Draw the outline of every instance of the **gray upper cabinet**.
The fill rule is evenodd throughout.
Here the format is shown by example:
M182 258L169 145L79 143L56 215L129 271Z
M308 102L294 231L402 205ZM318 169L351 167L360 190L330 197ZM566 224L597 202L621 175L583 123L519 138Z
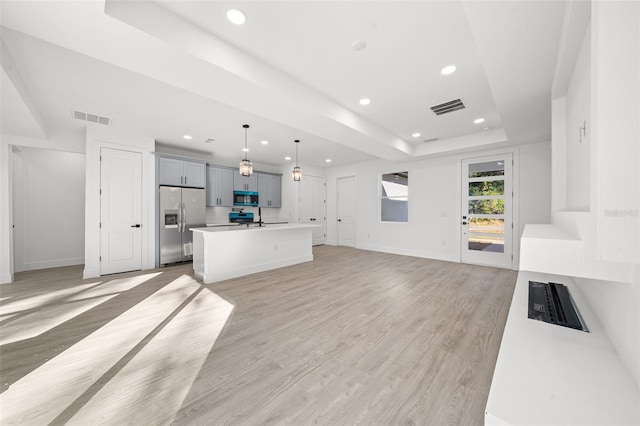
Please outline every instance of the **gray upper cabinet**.
M257 173L258 177L259 207L281 207L281 182L282 176L278 175L262 173Z
M234 169L222 168L211 166L207 166L206 171L207 171L206 202L206 206L229 207L233 206L233 204Z
M184 185L189 187L204 188L206 179L206 164L197 162L184 161Z
M237 191L251 191L258 192L258 173L254 173L247 177L240 175L238 170L235 168L233 178L233 189Z
M206 172L204 163L165 157L159 157L159 168L158 175L159 185L164 185L188 187L201 188L205 188Z
M159 157L159 184L162 185L181 186L183 179L183 162L184 161L170 158Z

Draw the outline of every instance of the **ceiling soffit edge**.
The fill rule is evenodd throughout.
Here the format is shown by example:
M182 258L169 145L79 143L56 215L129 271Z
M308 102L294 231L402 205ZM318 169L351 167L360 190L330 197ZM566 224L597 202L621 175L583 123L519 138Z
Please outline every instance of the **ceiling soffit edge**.
M236 108L260 115L266 118L336 142L381 158L400 160L409 158L414 155L414 146L381 127L359 116L355 113L277 69L253 57L165 9L159 5L147 2L124 2L105 0L105 13L118 20L150 35L173 45L217 68L219 80L225 80L230 84L219 84L215 90L205 95L215 100L227 103L232 99Z
M22 101L31 115L43 137L48 140L50 131L49 130L36 103L33 99L16 65L10 52L5 43L4 39L0 37L0 55L2 67L7 77L8 77Z
M503 127L498 129L490 130L483 133L462 136L460 137L445 139L429 142L416 146L415 153L415 158L432 155L446 153L452 153L456 151L474 148L481 149L495 144L509 142Z

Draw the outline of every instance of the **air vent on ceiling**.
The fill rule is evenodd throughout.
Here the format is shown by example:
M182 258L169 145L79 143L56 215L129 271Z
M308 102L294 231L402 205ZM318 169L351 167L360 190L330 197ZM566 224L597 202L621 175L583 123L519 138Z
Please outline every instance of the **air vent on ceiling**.
M436 115L440 115L444 114L463 109L465 108L465 106L461 99L456 99L441 104L430 107Z
M422 142L426 143L433 142L439 140L439 137L433 137L435 138L426 139Z
M94 114L73 110L73 118L84 121L105 125L109 126L111 122L111 118L97 115L98 114Z

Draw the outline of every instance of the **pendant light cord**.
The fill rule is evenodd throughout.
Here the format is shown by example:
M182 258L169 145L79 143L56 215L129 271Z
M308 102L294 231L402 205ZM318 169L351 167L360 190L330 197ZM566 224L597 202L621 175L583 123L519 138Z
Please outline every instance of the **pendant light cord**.
M245 151L244 159L247 160L248 145L247 144L247 130L249 127L249 125L245 124L243 126L245 130L245 148L244 153Z

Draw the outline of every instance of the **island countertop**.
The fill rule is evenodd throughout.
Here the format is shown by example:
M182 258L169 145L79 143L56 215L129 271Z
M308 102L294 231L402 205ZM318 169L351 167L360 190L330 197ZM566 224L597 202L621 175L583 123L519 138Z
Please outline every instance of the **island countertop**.
M238 224L222 225L194 228L190 228L192 231L205 233L212 232L226 232L249 231L262 231L292 229L296 229L320 227L322 225L312 224L300 224L296 223L276 224L263 224L261 228L257 223L251 223L247 226L246 224Z

